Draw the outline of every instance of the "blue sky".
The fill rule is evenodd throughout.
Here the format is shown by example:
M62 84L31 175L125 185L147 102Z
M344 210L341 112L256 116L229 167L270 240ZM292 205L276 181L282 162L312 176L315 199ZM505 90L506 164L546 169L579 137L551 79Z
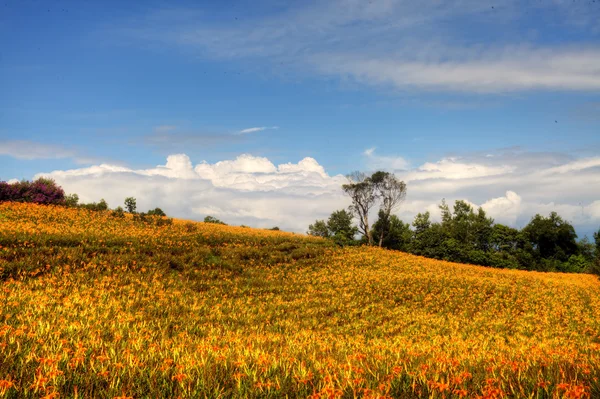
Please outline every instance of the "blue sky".
M408 2L390 0L173 2L9 1L0 3L0 180L28 178L50 172L66 188L92 201L100 194L118 201L119 192L103 185L122 177L136 195L162 204L180 216L198 218L209 211L233 222L278 223L299 231L306 222L345 204L334 188L340 182L335 178L354 170L390 169L408 180L409 194L402 216L409 220L419 207L432 207L442 198L464 198L487 208L498 220L519 226L534 214L556 208L587 233L600 223L600 185L600 70L600 2L551 0L534 2L473 0ZM182 205L143 188L149 178L170 193L182 194L171 186L191 177L204 194L209 187L214 196L202 195L203 205ZM259 207L276 200L283 208L277 217L235 204L223 205L222 189L231 197ZM308 157L315 160L323 173L305 163L293 173L261 166L264 158L274 165L295 164ZM165 172L167 156L186 154L182 175ZM318 197L324 206L306 209L295 221L285 222L289 209L306 208L304 201L314 203ZM186 174L204 161L214 168L211 175ZM227 170L214 166L221 162L233 162ZM102 164L113 167L94 170Z

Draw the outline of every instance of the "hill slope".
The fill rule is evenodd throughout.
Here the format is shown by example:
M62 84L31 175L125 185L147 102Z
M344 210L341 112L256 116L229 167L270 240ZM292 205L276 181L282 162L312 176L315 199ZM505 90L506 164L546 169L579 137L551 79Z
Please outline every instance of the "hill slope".
M442 262L374 248L333 248L328 241L288 233L179 221L145 222L82 210L8 203L0 204L0 285L0 396L13 397L187 397L447 397L600 397L600 284L594 276L500 270Z

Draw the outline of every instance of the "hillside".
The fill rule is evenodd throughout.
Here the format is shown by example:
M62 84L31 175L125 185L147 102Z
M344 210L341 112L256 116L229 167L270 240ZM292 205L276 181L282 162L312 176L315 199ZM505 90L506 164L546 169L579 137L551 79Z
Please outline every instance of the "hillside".
M171 224L157 218L146 223L104 212L3 202L0 206L0 396L15 398L30 397L310 397L493 398L510 397L567 398L600 397L600 281L592 275L527 272L454 264L376 248L338 248L326 240L288 233L176 220Z

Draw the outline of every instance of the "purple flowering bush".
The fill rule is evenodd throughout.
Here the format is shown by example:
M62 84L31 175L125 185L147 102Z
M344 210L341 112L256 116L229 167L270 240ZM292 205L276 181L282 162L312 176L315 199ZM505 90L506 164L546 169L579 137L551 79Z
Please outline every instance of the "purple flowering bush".
M8 201L23 202L30 202L42 204L51 204L62 205L65 201L65 195L64 190L51 179L43 178L39 178L32 182L26 181L22 181L10 184L0 180L0 202Z

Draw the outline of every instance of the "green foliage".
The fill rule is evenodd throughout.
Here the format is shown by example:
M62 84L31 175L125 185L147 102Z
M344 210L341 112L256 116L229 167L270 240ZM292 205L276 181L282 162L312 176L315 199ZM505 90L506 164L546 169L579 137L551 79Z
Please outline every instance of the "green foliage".
M162 217L167 216L165 212L160 208L157 207L157 208L150 210L147 213L147 215L161 216Z
M331 238L337 243L341 245L348 245L353 244L355 240L354 238L358 232L358 228L352 224L353 217L351 213L343 209L333 212L330 216L327 222L327 229Z
M224 222L212 216L206 216L203 221L205 222L203 223L211 223L215 224L226 225Z
M329 238L330 234L329 235L329 230L327 226L327 223L323 220L316 220L314 224L309 225L308 231L307 234L314 236L325 238Z
M325 238L330 238L339 245L343 246L356 244L357 242L354 238L358 232L358 228L352 224L353 217L351 213L343 209L332 213L326 222L323 220L318 220L313 224L309 225L309 228L307 234Z
M94 202L85 204L81 204L77 207L94 211L105 211L109 209L107 202L103 199L101 199L98 203Z
M578 248L576 240L577 236L572 225L562 219L556 212L552 212L547 218L538 214L534 216L530 222L522 231L525 239L530 246L533 254L536 259L549 259L556 260L560 262L567 262L570 257L578 254Z
M384 213L380 211L379 214L379 218L373 226L373 237L379 237L383 236L382 244L381 246L385 248L403 251L408 251L411 243L413 233L410 228L410 225L401 221L397 216L393 215L386 219Z
M443 199L439 207L441 212L441 223L431 223L429 212L417 214L412 224L414 229L411 242L403 247L409 252L428 257L450 261L505 268L516 268L528 270L575 272L587 272L595 270L594 256L598 252L586 238L578 243L574 228L554 212L547 218L537 215L522 231L503 225L494 223L480 207L476 212L466 201L456 201L452 211Z
M415 230L414 232L415 236L419 236L419 235L427 230L431 225L430 216L430 212L428 211L424 213L418 213L414 219L413 223L412 224Z
M136 199L133 197L127 197L124 201L125 209L126 207L127 212L132 213L136 213L137 206Z
M79 197L77 194L73 193L66 196L65 197L65 206L70 207L77 207L78 205Z

